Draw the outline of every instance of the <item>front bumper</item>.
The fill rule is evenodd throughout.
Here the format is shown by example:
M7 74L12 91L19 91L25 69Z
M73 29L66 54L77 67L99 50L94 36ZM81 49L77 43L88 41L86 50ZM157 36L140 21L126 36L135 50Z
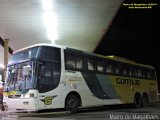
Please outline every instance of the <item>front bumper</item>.
M38 104L36 99L32 98L33 99L29 98L31 99L25 98L17 98L19 99L15 98L13 99L7 98L6 97L3 101L4 106L6 110L10 110L10 109L14 110L12 109L16 110L20 110L33 111L37 111L38 109L37 108Z

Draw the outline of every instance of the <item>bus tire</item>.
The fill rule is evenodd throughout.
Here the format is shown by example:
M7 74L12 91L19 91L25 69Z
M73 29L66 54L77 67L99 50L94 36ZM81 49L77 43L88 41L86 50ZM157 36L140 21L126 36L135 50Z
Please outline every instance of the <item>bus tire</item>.
M142 101L141 106L144 107L148 106L148 102L149 103L147 94L143 94L142 99Z
M69 95L66 99L65 104L65 108L68 112L69 110L71 114L76 113L78 109L80 100L79 99L76 95L73 94Z
M134 99L134 107L136 108L140 108L141 106L141 102L142 100L140 94L135 94Z

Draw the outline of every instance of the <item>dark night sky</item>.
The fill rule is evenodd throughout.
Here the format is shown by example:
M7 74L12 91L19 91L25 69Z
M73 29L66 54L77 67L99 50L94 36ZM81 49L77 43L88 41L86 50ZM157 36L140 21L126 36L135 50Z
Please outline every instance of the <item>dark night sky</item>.
M151 9L128 9L126 6L122 5L116 15L111 25L102 39L98 46L94 52L99 54L108 55L115 55L131 59L141 63L154 65L156 67L158 75L159 83L160 81L160 60L159 56L160 50L160 44L158 43L160 39L160 0L125 0L124 3L146 3L146 4L150 3L154 3L158 4Z

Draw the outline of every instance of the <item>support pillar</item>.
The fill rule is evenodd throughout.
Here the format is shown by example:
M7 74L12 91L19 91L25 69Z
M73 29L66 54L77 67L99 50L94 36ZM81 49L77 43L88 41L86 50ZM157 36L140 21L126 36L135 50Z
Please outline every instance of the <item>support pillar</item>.
M9 45L9 39L4 39L4 80L6 80L6 74L8 61L8 57Z

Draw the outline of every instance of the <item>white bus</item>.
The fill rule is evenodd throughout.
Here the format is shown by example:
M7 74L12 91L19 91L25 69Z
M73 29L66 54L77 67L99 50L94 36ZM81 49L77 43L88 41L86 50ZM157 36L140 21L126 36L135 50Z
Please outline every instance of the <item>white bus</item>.
M147 65L139 64L129 60L113 56L102 56L90 53L61 46L55 46L43 44L38 44L14 52L8 64L7 77L4 88L4 105L6 109L12 109L36 111L40 110L49 109L64 108L72 113L76 112L80 107L87 107L108 105L117 104L124 104L133 103L137 107L146 106L150 102L154 102L158 100L157 95L157 83L155 71L154 67Z

